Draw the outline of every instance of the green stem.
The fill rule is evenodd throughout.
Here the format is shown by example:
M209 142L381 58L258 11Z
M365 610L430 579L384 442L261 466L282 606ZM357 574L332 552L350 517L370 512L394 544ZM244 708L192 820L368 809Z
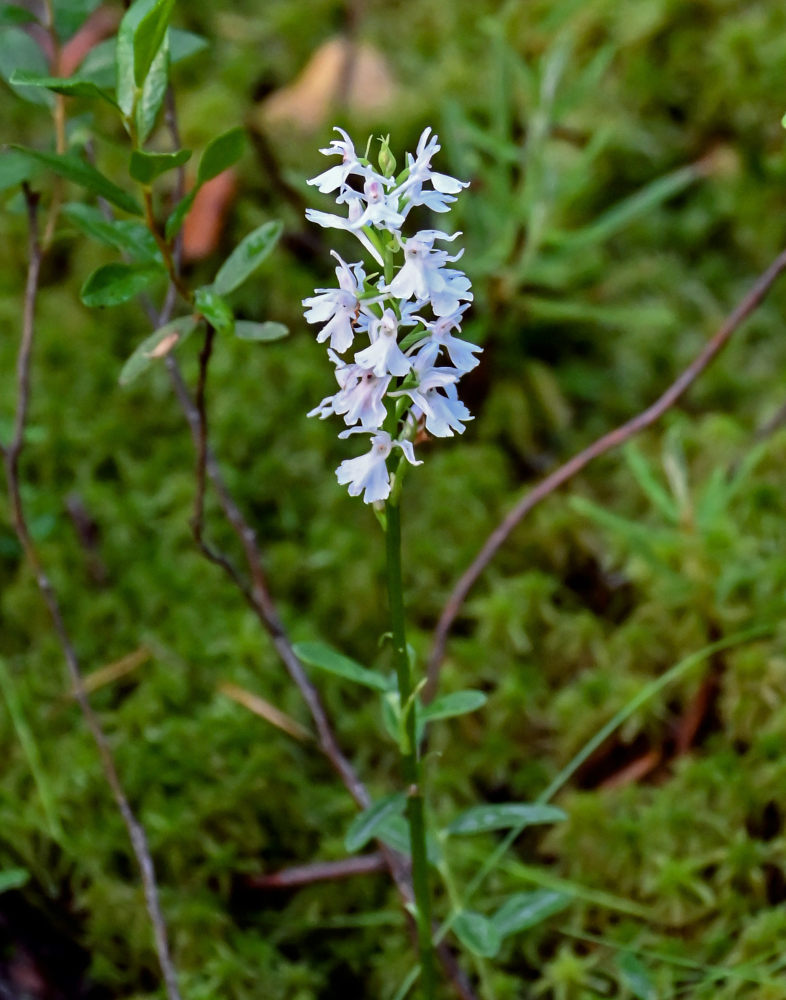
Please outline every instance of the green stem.
M406 640L401 565L401 537L400 510L398 503L386 503L387 526L386 531L387 573L392 639L401 708L410 705L403 721L405 738L401 749L403 778L408 790L407 816L410 834L413 884L423 1000L433 1000L435 993L435 980L431 920L431 913L424 805L421 783L421 770L416 733L416 717L412 701L413 687L412 674Z

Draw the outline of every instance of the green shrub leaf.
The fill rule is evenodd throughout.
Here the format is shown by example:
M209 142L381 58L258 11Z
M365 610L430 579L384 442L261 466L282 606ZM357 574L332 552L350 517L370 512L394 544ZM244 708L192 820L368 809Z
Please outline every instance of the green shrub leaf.
M15 145L14 148L35 161L43 164L64 178L105 199L130 214L141 215L142 209L138 202L130 195L111 181L91 165L82 160L74 153L61 154L42 152Z
M245 130L241 127L236 127L218 136L210 142L204 151L198 169L197 183L200 186L215 177L240 159L244 152L246 143Z
M138 262L161 263L161 255L154 238L143 223L126 219L107 219L97 207L83 203L74 202L63 205L62 213L85 234L101 243L128 255Z
M195 294L195 305L198 310L217 332L224 334L231 334L234 330L234 315L230 307L223 298L213 291L211 287L205 286L197 290Z
M138 88L142 87L153 63L163 43L174 5L174 0L156 0L152 8L140 20L133 36L133 57L134 80Z
M98 268L86 280L81 289L80 298L85 305L92 307L104 307L117 305L127 301L143 290L157 277L164 273L163 267L153 264L133 264L113 263Z
M191 155L191 150L182 149L171 153L149 153L137 150L133 151L130 158L129 171L131 177L141 183L147 185L164 173L178 167L187 162Z
M199 324L198 317L188 315L174 320L160 328L142 342L124 364L119 377L119 384L127 385L151 365L181 345Z
M281 339L289 335L289 329L284 324L272 321L258 322L240 320L235 322L235 335L240 339L250 341L267 342Z
M460 814L449 826L447 832L451 834L473 834L525 826L554 823L566 819L566 814L556 807L537 803L527 804L517 803L493 804L472 807Z
M212 287L220 294L227 294L240 286L269 255L275 246L282 232L283 224L279 221L271 221L262 225L246 236L233 251L218 271Z
M22 70L16 70L12 75L9 82L14 86L25 87L40 87L67 96L91 98L99 98L117 107L116 103L110 94L99 87L92 81L77 77L64 78L41 75Z

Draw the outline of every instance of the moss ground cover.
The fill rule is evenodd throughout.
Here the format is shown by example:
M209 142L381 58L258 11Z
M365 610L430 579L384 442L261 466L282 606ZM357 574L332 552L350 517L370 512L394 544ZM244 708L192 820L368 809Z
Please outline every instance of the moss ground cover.
M711 655L648 700L588 759L555 799L570 818L552 830L527 830L475 902L486 913L509 891L560 886L574 897L568 910L506 944L490 981L496 998L695 997L756 1000L783 997L785 662L783 642L786 435L777 423L786 350L781 333L786 288L778 287L680 406L627 453L604 458L518 528L472 595L457 624L444 669L443 689L482 688L490 698L482 712L435 728L428 765L441 820L476 802L532 801L615 712L685 656L764 621L772 634ZM473 183L457 218L476 295L466 335L484 346L483 365L465 379L474 420L464 437L430 453L404 515L410 640L421 657L450 586L523 486L653 399L689 360L780 247L786 157L781 118L786 13L773 3L590 0L509 4L369 3L356 30L384 52L400 91L390 110L375 117L339 113L354 132L391 133L404 149L433 121L453 172ZM279 893L252 888L253 874L341 856L352 805L315 749L263 721L219 692L225 681L248 689L307 726L305 713L251 612L194 548L189 527L194 486L192 445L162 369L119 389L120 367L150 330L138 305L88 312L77 295L88 273L111 258L73 230L60 236L44 273L25 482L32 524L89 671L135 656L127 672L94 692L126 785L150 836L186 997L390 997L410 966L408 943L393 891L382 874ZM298 303L331 273L296 204L319 165L313 134L270 126L277 175L249 147L222 238L226 249L271 216L284 218L282 245L236 297L241 312L286 322L292 336L265 346L226 340L215 354L209 387L212 439L232 488L257 529L282 613L296 640L324 639L362 661L386 628L384 546L371 516L336 487L332 471L345 454L332 429L304 415L333 386ZM157 981L146 916L121 825L64 678L60 652L5 515L0 520L0 652L2 659L0 869L26 869L27 883L0 896L0 914L72 949L95 996L152 996ZM175 73L185 145L203 148L215 118L258 128L260 99L289 80L343 21L339 5L245 2L176 14L212 44ZM376 702L322 675L317 681L361 774L392 778L397 758L383 734ZM0 221L0 400L11 399L24 267L22 206L9 194ZM8 134L45 146L47 114L8 102ZM456 874L469 879L501 835L494 832L450 846ZM124 147L98 113L107 172L125 170ZM197 344L181 351L188 376L196 371ZM0 408L0 434L7 436L10 407ZM188 265L209 280L211 260ZM21 937L6 928L10 955Z

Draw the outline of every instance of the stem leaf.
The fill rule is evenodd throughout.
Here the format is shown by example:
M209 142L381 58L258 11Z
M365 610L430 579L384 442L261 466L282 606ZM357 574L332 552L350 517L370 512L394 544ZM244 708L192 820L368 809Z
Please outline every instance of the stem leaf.
M406 807L407 797L406 792L398 792L383 797L355 817L349 827L345 836L345 847L348 852L354 852L366 845L377 833L391 816L400 816Z
M376 671L367 668L320 642L301 642L294 645L294 652L304 663L352 682L386 693L394 688L394 682Z
M501 939L537 925L551 916L562 911L572 902L573 898L567 893L551 890L542 889L528 892L517 893L509 897L491 919Z
M464 690L440 696L426 706L422 706L419 712L419 716L424 722L455 717L473 712L484 706L488 700L484 692L472 690Z
M481 914L475 911L466 910L460 913L456 918L453 924L453 929L460 942L472 953L484 957L494 957L498 952L502 942L500 935L493 922Z
M525 826L554 823L566 819L566 814L558 807L537 803L508 803L506 804L492 804L471 807L457 816L446 830L450 834L473 834Z
M637 956L630 952L622 952L617 956L616 961L623 984L637 1000L657 1000L657 993L646 969Z

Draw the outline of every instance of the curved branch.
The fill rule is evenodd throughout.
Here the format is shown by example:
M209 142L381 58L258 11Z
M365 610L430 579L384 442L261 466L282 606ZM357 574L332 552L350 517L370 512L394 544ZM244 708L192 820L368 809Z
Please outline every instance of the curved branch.
M524 495L489 536L475 558L458 580L446 603L433 635L432 649L427 669L428 680L424 692L424 700L431 700L438 689L440 671L450 630L471 589L511 533L533 508L580 472L595 459L618 447L661 418L679 399L705 370L725 346L733 334L756 309L786 267L785 249L759 277L748 294L743 298L694 360L653 404L623 424L602 436L554 471Z
M133 812L119 777L108 740L89 701L78 657L65 623L58 597L44 567L29 530L22 495L19 473L19 461L23 448L30 398L30 379L35 327L35 312L43 250L39 239L37 219L38 197L25 184L24 191L28 209L29 257L24 303L22 333L17 362L17 390L13 429L10 444L2 449L14 531L33 570L39 591L49 613L65 659L74 695L98 750L105 776L125 825L141 876L147 910L153 929L155 948L166 988L168 1000L180 1000L176 971L170 955L166 926L161 908L153 860L144 830Z

